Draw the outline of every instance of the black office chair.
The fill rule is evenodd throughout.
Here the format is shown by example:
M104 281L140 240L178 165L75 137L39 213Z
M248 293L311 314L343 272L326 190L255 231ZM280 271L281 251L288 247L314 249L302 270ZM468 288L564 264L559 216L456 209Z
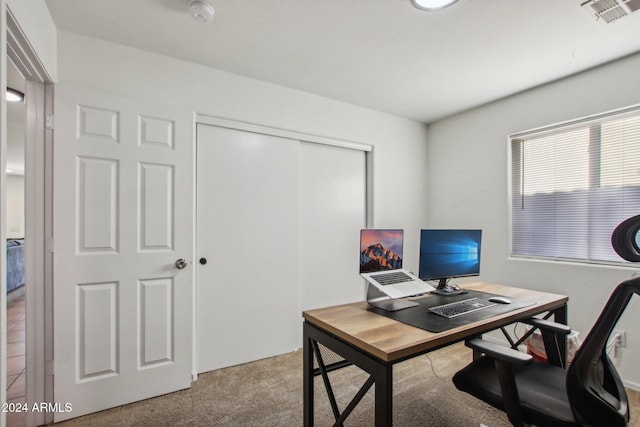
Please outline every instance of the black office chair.
M607 343L614 328L634 293L640 294L640 277L620 283L612 294L595 324L576 353L567 370L552 364L535 361L530 355L476 338L466 341L468 346L485 354L454 375L453 380L456 387L506 412L511 423L515 426L530 424L538 426L600 426L607 427L626 426L629 419L629 411L627 397L623 384L606 352ZM539 323L544 335L546 329L556 334L568 333L569 329L548 322ZM550 330L543 323L549 323Z

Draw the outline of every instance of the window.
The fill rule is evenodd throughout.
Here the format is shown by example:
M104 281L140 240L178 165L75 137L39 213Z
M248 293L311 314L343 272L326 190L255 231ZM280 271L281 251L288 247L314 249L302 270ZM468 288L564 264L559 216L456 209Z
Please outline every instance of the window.
M626 262L611 248L610 235L619 223L631 216L640 214L640 108L637 107L511 136L512 174L511 216L512 224L512 256L536 257L591 262Z

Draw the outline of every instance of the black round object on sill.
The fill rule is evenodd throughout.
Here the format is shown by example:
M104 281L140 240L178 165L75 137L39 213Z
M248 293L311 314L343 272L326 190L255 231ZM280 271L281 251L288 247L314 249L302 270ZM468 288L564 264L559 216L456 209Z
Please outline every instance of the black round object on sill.
M640 262L640 248L637 242L637 235L640 230L640 215L631 217L619 224L614 230L611 237L611 241L613 248L619 256L628 261L635 262Z

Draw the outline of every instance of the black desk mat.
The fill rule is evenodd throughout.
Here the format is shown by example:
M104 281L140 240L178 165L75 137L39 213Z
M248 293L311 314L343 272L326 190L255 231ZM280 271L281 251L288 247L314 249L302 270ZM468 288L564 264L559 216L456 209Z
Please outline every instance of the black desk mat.
M498 295L477 291L468 291L467 293L458 295L444 295L431 294L425 297L413 300L418 303L418 306L408 308L392 312L373 307L368 308L369 311L388 317L406 324L432 332L441 332L450 329L462 326L481 320L522 308L534 304L531 302L524 302L508 297L512 302L509 304L498 304L478 311L451 318L446 318L430 312L429 308L470 298L481 298L485 299Z

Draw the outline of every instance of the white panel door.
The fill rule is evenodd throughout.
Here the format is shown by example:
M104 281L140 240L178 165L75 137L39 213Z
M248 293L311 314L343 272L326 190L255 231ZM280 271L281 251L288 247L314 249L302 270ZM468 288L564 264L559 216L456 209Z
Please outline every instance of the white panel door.
M55 99L54 174L54 346L55 369L54 394L56 402L71 404L72 411L55 413L55 422L69 418L189 387L192 378L193 342L193 267L189 262L183 270L174 264L179 257L191 261L193 248L193 153L192 116L189 112L149 103L57 85Z
M366 225L366 165L365 152L351 149L305 142L301 144L299 161L300 177L299 223L300 284L301 310L334 305L363 300L365 295L365 287L363 279L359 275L359 241L360 231Z
M206 259L206 264L199 264L197 275L196 335L197 371L204 372L291 351L298 346L297 326L300 321L297 290L298 270L297 208L298 204L298 141L206 125L197 124L197 256L200 262Z

